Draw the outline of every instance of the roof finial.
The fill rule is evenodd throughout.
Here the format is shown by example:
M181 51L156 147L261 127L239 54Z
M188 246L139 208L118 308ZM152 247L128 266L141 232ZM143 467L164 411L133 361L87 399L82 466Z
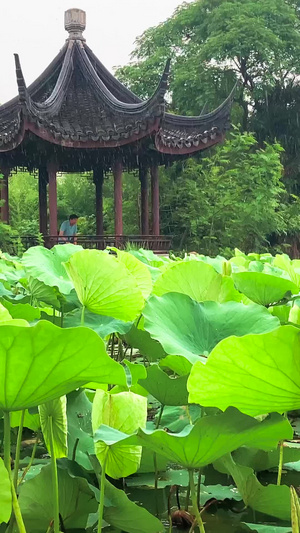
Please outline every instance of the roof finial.
M81 40L86 41L82 34L85 29L86 25L86 12L80 9L73 8L65 11L65 29L69 32L69 36L68 40Z

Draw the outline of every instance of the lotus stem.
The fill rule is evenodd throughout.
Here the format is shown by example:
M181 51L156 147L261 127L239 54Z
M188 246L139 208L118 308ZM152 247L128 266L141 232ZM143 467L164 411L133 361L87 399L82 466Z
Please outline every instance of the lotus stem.
M160 409L160 410L158 418L156 422L156 424L155 428L158 429L160 424L164 409L165 406L162 403Z
M30 469L33 463L35 456L39 439L39 436L38 433L33 448L30 460L26 468L25 468L19 481L18 484L21 484L25 477L27 473Z
M277 484L278 486L281 485L282 473L283 468L284 452L284 441L281 441L279 451L280 451L279 456L279 462L278 471Z
M7 470L9 474L10 477L11 473L11 457L10 453L11 441L11 435L10 418L10 414L8 411L4 411L4 463Z
M103 518L104 504L105 491L105 487L106 475L105 477L107 458L107 454L106 456L103 463L101 472L100 491L99 511L98 528L98 533L101 533L102 529Z
M188 470L189 474L189 478L191 491L191 496L193 508L194 513L199 527L200 533L205 533L205 530L201 515L198 508L197 501L197 497L195 485L194 480L194 472L193 468Z
M15 458L14 467L14 471L13 482L15 490L17 490L18 478L19 465L22 436L24 423L25 414L25 410L22 410L20 423L18 431L17 443L16 448Z
M198 473L197 490L197 505L198 509L200 509L200 505L201 489L201 470L200 468Z
M18 500L16 492L14 485L15 484L11 481L12 501L13 510L19 533L26 533L26 529L23 520Z
M85 306L82 306L81 317L81 326L84 326L85 324Z
M49 417L50 437L50 445L51 461L52 479L53 501L53 511L54 529L54 533L60 533L59 505L58 482L58 478L56 460L54 449L53 430L53 425L52 416Z
M187 489L186 496L185 507L185 511L188 511L189 507L190 493L190 484L189 482Z

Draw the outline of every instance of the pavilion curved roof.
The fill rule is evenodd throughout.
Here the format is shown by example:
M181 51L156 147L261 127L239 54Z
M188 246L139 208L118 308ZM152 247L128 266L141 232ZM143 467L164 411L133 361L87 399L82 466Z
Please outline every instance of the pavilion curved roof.
M0 152L10 152L16 149L23 141L27 134L32 134L52 144L67 148L110 149L131 145L148 137L153 141L153 147L159 154L184 155L202 150L221 141L230 125L230 114L232 102L232 95L214 112L196 117L185 117L166 113L165 94L167 90L170 62L168 61L154 94L148 100L143 101L128 89L109 72L88 47L80 32L86 27L77 17L77 11L82 18L83 11L70 9L65 15L72 13L72 24L68 26L69 38L62 49L45 71L27 88L22 71L18 55L15 56L18 96L0 107Z

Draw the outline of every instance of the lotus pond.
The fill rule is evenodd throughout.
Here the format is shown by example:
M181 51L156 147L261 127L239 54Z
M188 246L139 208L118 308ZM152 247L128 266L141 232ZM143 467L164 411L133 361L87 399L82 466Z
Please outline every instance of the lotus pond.
M29 249L20 259L0 253L0 533L100 533L155 533L184 531L206 533L295 533L300 531L299 479L300 457L300 260L291 260L287 255L245 254L237 250L230 260L193 255L181 259L156 256L150 251L86 250L67 243L49 250L40 246Z

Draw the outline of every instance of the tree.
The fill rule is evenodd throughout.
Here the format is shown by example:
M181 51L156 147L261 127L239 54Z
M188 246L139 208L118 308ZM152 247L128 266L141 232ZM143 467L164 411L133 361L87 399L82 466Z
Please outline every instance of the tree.
M286 232L288 212L286 206L287 194L281 180L282 170L280 159L282 148L277 144L266 144L264 149L259 148L255 137L251 134L234 131L223 145L219 146L210 157L206 157L201 160L189 159L181 165L178 164L166 172L163 178L162 196L163 200L162 217L162 225L164 233L171 233L177 237L174 244L177 248L193 249L209 255L215 255L219 253L228 253L236 247L246 251L265 251L271 248L269 238L273 235L282 235Z
M298 76L300 69L300 35L297 2L282 0L197 0L192 3L181 5L170 19L156 27L148 29L136 42L136 47L132 54L132 64L117 70L117 75L142 97L148 96L153 90L159 74L167 57L172 57L172 75L170 85L170 109L178 112L198 115L205 106L208 111L221 103L233 86L235 80L239 82L239 87L236 93L236 104L233 115L234 123L242 123L242 129L250 131L258 129L263 136L259 140L274 140L275 132L267 118L272 112L272 102L276 99L276 109L280 103L280 95L284 94L281 109L281 115L288 109L298 91ZM288 134L285 140L285 132L280 132L282 142L289 155ZM266 128L259 127L262 122ZM300 133L298 125L296 133Z

